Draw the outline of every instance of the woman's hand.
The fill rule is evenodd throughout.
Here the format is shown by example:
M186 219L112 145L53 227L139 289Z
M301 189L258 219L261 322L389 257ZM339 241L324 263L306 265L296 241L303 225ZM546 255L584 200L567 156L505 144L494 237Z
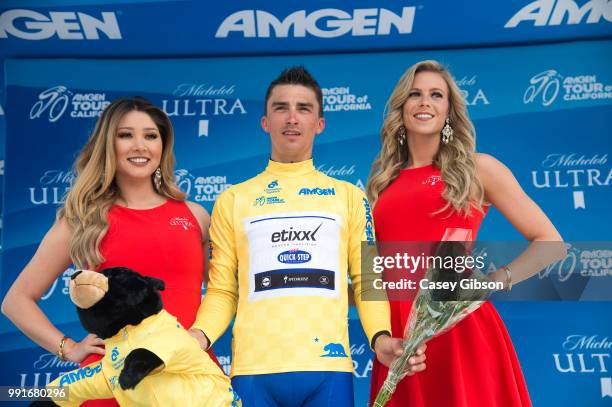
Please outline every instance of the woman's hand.
M63 354L65 359L72 362L81 363L85 358L91 354L96 354L105 355L105 349L99 345L104 345L104 340L93 334L89 334L79 342L76 342L70 338L66 339Z

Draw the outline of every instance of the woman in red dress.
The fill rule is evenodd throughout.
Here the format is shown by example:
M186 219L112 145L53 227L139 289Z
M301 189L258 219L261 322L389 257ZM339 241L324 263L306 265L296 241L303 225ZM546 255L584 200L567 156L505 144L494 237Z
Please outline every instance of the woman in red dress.
M42 347L66 360L86 364L101 358L104 353L103 341L91 333L78 342L65 335L49 321L36 303L60 275L72 264L79 268L99 269L116 266L128 267L145 275L163 279L166 287L162 294L165 309L176 317L185 328L189 329L194 321L200 303L205 264L204 248L208 240L209 215L199 204L185 201L185 194L174 184L173 128L166 114L142 98L114 100L103 112L90 138L77 159L75 166L77 177L55 222L42 241L34 256L16 280L3 301L2 310L23 332ZM85 402L86 406L118 406L114 399Z
M436 61L422 61L409 68L399 81L390 97L382 132L382 148L373 166L367 188L368 196L372 205L378 241L414 241L475 240L480 224L490 205L494 205L529 241L561 241L560 235L544 213L524 192L508 168L491 156L475 153L475 133L459 89L447 70ZM425 370L406 377L400 382L388 406L416 406L420 407L531 406L530 398L516 354L507 331L498 313L490 302L486 303L449 331L427 342L427 365ZM528 249L511 263L489 276L493 280L502 282L507 289L537 272L541 267L534 266L534 251ZM412 303L407 300L391 300L392 337L402 339ZM387 368L375 360L372 374L371 401L375 398L387 375ZM558 249L546 259L550 263L565 256L564 244L557 244Z

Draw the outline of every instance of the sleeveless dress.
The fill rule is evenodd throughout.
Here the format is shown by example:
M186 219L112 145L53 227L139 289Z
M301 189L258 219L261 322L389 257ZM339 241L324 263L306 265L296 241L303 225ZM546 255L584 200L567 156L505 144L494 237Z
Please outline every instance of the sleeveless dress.
M106 261L96 268L99 270L110 267L128 267L144 275L162 279L165 283L165 290L161 292L164 309L176 317L186 330L191 327L195 319L201 300L201 290L204 273L204 255L202 245L202 232L198 222L185 202L168 199L164 204L150 209L132 209L116 205L112 206L108 214L109 228L100 245L100 250ZM102 407L119 406L114 399L85 401L81 406L92 407ZM101 359L101 355L91 354L81 364L82 366ZM217 360L211 350L208 354L217 365Z
M499 315L492 304L488 301L449 331L427 342L425 371L404 378L399 384L387 407L405 406L428 407L531 406L528 390L510 337ZM423 167L402 170L399 175L382 193L374 209L374 219L378 242L455 240L452 235L467 235L469 240L475 240L484 214L476 209L472 210L470 216L447 212L436 214L446 204L441 195L444 189L439 169L431 165ZM402 338L412 303L408 301L390 300L392 336ZM374 358L370 396L370 404L374 400L387 375L388 369Z

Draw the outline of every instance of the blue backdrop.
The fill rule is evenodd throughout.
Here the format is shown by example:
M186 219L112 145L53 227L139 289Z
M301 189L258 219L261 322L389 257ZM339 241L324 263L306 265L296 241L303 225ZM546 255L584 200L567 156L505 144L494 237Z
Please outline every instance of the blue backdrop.
M327 128L315 141L315 166L332 176L364 186L378 145L384 105L402 71L418 60L433 58L447 64L461 87L477 130L478 150L494 155L510 168L528 194L542 207L566 240L610 240L610 186L612 175L609 126L612 100L612 8L609 1L534 1L442 3L429 4L361 1L351 8L339 1L279 4L266 1L210 6L191 1L105 2L61 1L52 8L40 2L4 2L0 14L0 40L5 82L0 121L6 119L6 157L0 297L29 260L54 218L55 211L71 180L70 167L104 106L118 96L143 95L168 112L176 129L177 183L210 211L217 194L264 169L270 150L268 138L259 126L266 86L284 67L303 63L324 87ZM534 405L608 405L612 399L610 302L498 303L499 309L514 341ZM34 345L5 318L0 316L0 352L4 365L0 372L0 385L41 385L72 367ZM66 291L69 268L41 300L42 309L61 330L78 338L83 334ZM350 330L354 361L357 405L365 406L368 395L371 354L355 313L351 309ZM483 240L523 239L497 211L491 210L478 237ZM228 334L214 348L226 368L231 360Z

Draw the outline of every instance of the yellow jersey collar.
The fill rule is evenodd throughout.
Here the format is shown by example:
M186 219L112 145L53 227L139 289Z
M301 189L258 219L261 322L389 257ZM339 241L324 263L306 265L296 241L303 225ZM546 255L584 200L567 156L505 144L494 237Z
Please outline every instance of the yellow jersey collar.
M312 158L307 160L295 163L282 163L270 160L269 159L268 165L266 168L266 172L275 175L275 176L288 177L304 176L313 172L316 170L313 163Z

